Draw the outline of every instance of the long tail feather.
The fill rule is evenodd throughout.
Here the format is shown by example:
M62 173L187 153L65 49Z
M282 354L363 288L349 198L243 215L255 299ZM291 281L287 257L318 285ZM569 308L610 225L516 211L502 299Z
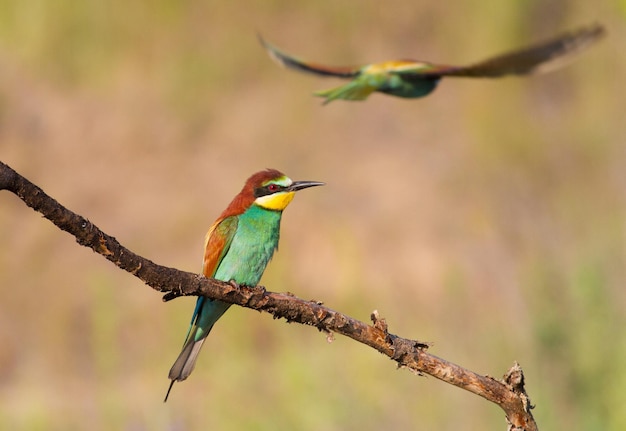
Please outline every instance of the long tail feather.
M171 368L168 377L173 380L182 381L186 379L192 372L199 353L206 338L196 341L191 337L189 338L177 359Z
M199 340L194 340L197 328L194 328L191 332L181 352L169 372L168 378L171 380L164 402L166 402L175 381L183 381L190 375L193 370L202 346L210 330L208 330L203 338Z
M167 401L170 392L174 382L184 380L190 375L194 368L196 361L206 338L216 322L231 305L220 301L215 301L200 297L197 301L189 330L181 352L171 368L168 376L172 381L168 389L164 402Z
M172 380L169 386L165 397L163 403L167 402L169 395L173 386L176 381L177 380Z
M349 100L354 101L365 100L370 94L376 90L376 87L372 86L368 86L356 81L352 81L345 85L325 90L322 90L314 92L315 96L323 97L326 99L323 103L324 105L338 99Z

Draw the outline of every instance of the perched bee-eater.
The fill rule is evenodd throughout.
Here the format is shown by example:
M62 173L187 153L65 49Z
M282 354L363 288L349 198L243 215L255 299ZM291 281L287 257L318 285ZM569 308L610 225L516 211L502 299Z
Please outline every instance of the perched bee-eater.
M353 100L364 100L374 91L405 98L419 98L429 94L435 89L441 77L487 77L492 78L510 75L522 75L551 70L561 65L574 54L579 52L601 38L606 33L602 25L592 25L554 38L543 43L502 54L468 66L451 66L411 60L390 61L354 67L335 67L303 61L285 53L268 43L259 34L259 40L274 60L282 66L296 70L323 76L350 79L349 83L335 88L314 92L315 96L325 97L324 105L336 99Z
M254 174L246 182L243 188L209 229L206 237L203 264L203 274L207 277L248 286L256 286L278 245L282 212L292 200L296 191L325 184L317 181L293 181L282 173L272 168ZM227 303L203 297L198 297L190 325L182 351L169 372L169 377L172 381L166 395L166 402L174 382L185 380L192 371L203 343L215 323L231 305Z

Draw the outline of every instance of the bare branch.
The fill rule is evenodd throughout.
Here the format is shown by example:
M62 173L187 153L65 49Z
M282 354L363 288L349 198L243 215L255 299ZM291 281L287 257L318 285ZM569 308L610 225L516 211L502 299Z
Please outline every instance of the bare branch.
M319 302L303 300L288 293L267 292L262 286L248 287L206 278L200 275L161 266L132 252L124 247L113 237L103 232L85 218L70 211L4 163L0 162L0 188L14 193L30 207L43 215L61 229L73 235L78 243L89 248L138 278L159 292L165 292L164 302L179 296L201 295L272 314L275 318L312 326L330 335L337 333L369 346L397 362L398 366L407 368L417 374L426 374L480 396L500 406L505 412L509 431L536 431L537 427L531 412L532 406L524 387L524 377L520 366L516 363L506 374L503 380L477 374L427 352L429 344L400 337L389 332L386 321L375 311L371 314L372 326L324 306Z

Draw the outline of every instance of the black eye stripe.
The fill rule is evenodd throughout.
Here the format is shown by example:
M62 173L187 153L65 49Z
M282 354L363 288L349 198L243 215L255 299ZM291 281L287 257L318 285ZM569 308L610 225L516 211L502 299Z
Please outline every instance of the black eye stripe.
M266 186L255 188L254 193L255 198L273 194L281 191L285 189L286 187L278 185L278 184L273 183ZM271 188L275 188L272 191Z

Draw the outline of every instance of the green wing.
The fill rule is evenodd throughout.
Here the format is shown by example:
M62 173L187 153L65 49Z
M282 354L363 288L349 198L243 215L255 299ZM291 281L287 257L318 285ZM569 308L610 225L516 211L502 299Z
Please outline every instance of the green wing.
M205 250L203 262L203 274L207 277L213 277L219 265L229 249L238 226L238 216L230 216L215 222L211 227L206 235L205 246Z

